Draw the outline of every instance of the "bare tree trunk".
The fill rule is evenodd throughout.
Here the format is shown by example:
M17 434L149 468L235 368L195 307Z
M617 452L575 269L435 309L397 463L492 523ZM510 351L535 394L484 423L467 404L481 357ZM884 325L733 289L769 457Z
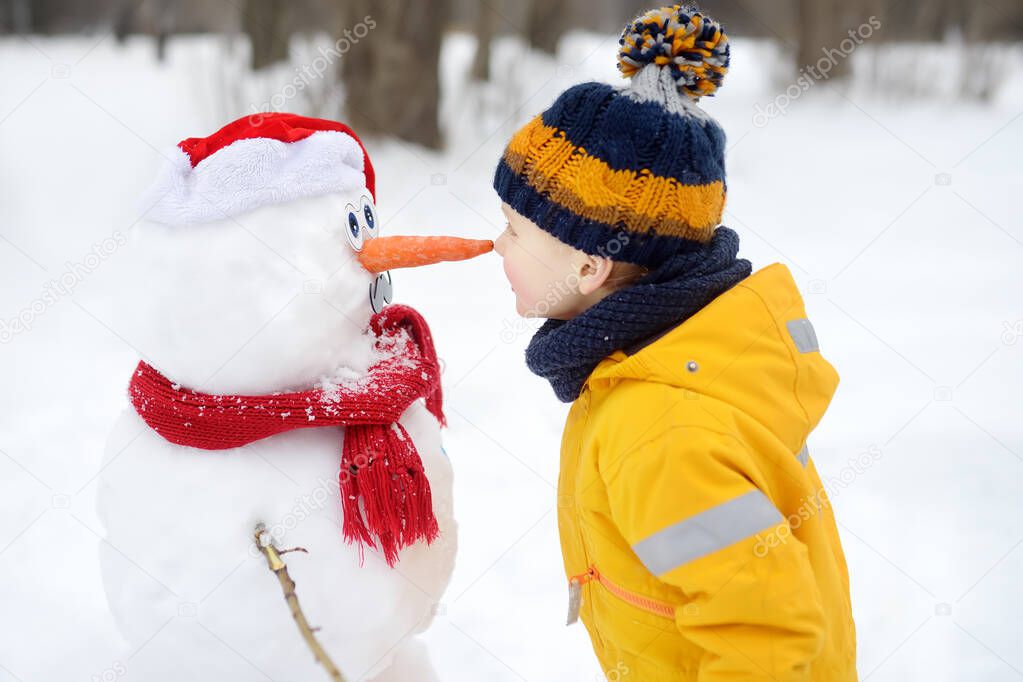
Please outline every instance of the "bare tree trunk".
M805 67L815 65L823 58L829 59L831 65L827 78L832 79L844 77L849 71L849 59L838 55L838 48L843 39L848 37L843 22L843 13L851 3L838 0L797 0L797 34L796 71Z
M43 0L32 3L32 10L30 16L31 24L31 28L28 32L45 34L50 33L53 28L60 13L60 3L52 0Z
M391 135L438 150L442 145L438 114L440 95L439 58L446 16L447 0L350 0L346 4L344 22L340 35L351 44L341 61L341 76L344 84L346 117L357 132Z
M8 0L0 5L3 9L3 24L0 24L0 34L9 31L16 34L25 34L31 32L33 11L31 0Z
M117 42L123 44L129 34L133 32L137 24L136 23L134 5L127 0L121 0L116 9L114 18L113 33Z
M959 91L961 96L968 98L975 98L986 102L991 100L998 89L1003 71L997 48L989 39L1001 17L989 6L982 3L968 3L961 8L964 13L962 24L963 50Z
M479 3L476 25L476 31L477 45L471 71L471 79L479 81L488 81L490 77L490 55L497 13L490 4L499 0L487 0Z
M570 28L570 13L568 0L530 0L527 15L526 36L531 46L553 55L556 55L559 38Z
M155 25L157 52L157 57L160 62L165 61L167 44L170 36L175 32L177 25L177 16L179 8L179 0L159 0L156 4L154 21Z
M251 66L254 71L288 58L288 38L285 17L287 5L284 0L244 0L242 7L242 28L249 38L251 45Z

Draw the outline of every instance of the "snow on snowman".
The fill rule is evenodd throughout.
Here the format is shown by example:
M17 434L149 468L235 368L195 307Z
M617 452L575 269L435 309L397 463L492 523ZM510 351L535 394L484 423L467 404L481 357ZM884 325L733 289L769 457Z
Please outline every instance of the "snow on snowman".
M436 680L418 633L428 628L453 570L457 542L452 497L452 468L441 446L442 404L439 364L428 325L414 309L391 303L391 269L469 258L490 251L492 242L444 237L380 237L373 167L359 138L342 123L287 114L261 114L237 120L208 137L184 139L169 154L170 161L147 195L145 219L132 229L130 331L144 357L130 379L128 408L110 435L97 495L107 539L100 547L103 579L111 610L146 680L224 680L265 676L278 682L324 679L252 534L263 523L274 547L302 546L309 554L288 554L287 566L303 610L319 641L347 679Z

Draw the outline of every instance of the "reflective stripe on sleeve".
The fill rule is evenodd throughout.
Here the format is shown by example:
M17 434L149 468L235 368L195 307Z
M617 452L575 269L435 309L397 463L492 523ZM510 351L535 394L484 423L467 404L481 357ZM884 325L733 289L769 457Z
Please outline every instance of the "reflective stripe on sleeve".
M820 350L818 340L813 326L808 318L801 318L787 321L786 326L798 350L802 353L815 352Z
M768 498L759 490L753 490L740 496L711 508L661 530L633 545L632 549L651 573L661 575L683 565L722 549L783 521L782 515Z

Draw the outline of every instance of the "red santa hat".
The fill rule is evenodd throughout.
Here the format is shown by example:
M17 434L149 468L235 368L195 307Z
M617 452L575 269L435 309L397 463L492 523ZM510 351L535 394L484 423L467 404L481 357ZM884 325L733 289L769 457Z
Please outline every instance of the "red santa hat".
M173 225L220 220L265 206L328 193L364 189L375 199L375 176L372 164L361 142L349 127L338 122L283 113L266 113L247 116L228 124L208 137L184 139L169 154L169 162L149 191L145 203L148 219Z

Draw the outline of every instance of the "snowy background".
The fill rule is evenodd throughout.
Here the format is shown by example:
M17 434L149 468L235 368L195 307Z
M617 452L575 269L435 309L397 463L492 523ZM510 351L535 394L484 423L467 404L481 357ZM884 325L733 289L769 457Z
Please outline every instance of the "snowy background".
M729 133L727 223L738 231L755 270L777 261L788 264L802 290L825 354L842 376L837 396L809 444L818 468L829 482L851 571L861 680L1011 680L1023 677L1023 548L1023 430L1018 393L1023 375L1023 223L1016 193L1023 184L1023 55L1009 48L1001 57L1006 81L995 100L981 105L942 91L914 100L879 91L858 73L886 64L865 46L855 56L852 85L841 91L824 81L788 103L785 114L765 119L756 114L784 92L775 49L766 42L735 40L732 70L719 96L703 103ZM108 429L127 403L124 388L138 356L133 340L111 325L119 253L109 239L128 234L138 217L135 201L162 161L158 151L184 137L207 134L261 102L231 73L233 52L215 37L171 40L166 63L157 63L150 39L132 37L125 46L96 35L76 38L6 37L0 45L0 256L0 380L0 681L134 679L171 650L159 633L136 651L121 645L106 611L96 559L101 530L93 509L95 482ZM558 446L566 408L524 366L522 354L534 325L515 319L512 295L493 255L468 263L395 273L396 299L421 309L433 327L445 369L449 420L445 443L455 467L461 554L440 614L426 637L443 680L593 681L602 679L582 626L564 627L566 597L555 517ZM584 79L616 80L613 35L567 35L556 59L533 54L510 38L495 45L495 68L505 75L500 86L468 84L473 38L453 33L443 49L443 120L449 146L442 154L386 139L366 140L378 174L378 206L385 234L445 233L495 238L503 226L490 175L508 136L565 88ZM940 84L948 62L941 50L918 49L912 73ZM45 284L70 272L74 292L44 301ZM202 605L183 604L180 618L202 618ZM263 679L241 660L237 679ZM12 319L29 320L29 331L11 333Z

